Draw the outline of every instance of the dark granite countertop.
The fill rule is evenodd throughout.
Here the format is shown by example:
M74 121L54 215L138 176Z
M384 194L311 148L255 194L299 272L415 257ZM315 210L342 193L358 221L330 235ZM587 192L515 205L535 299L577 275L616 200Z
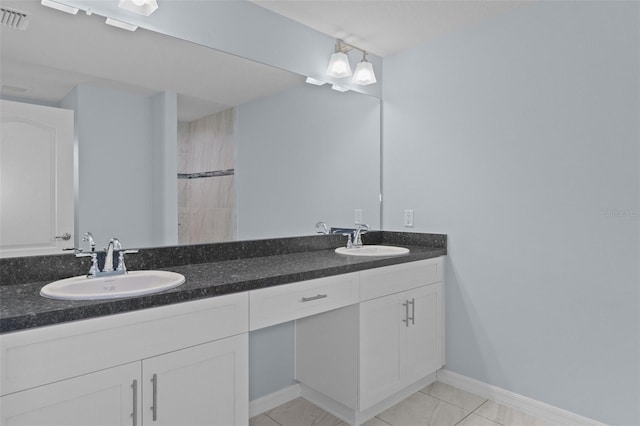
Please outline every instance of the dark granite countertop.
M31 328L155 307L284 284L430 258L446 255L446 247L426 247L403 244L410 249L410 254L394 257L355 257L336 254L333 248L329 249L295 252L270 256L252 257L156 268L182 273L187 281L181 286L156 294L128 298L88 301L64 301L45 298L39 295L40 288L50 281L45 281L0 285L0 334Z

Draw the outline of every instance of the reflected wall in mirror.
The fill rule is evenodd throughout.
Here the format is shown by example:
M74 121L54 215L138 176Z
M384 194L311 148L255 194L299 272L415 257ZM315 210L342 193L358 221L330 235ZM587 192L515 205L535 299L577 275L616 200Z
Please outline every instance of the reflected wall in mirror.
M73 16L41 6L39 0L1 1L2 7L29 13L31 22L25 31L2 26L0 74L2 81L1 98L73 110L75 133L74 174L75 207L74 237L67 245L79 247L82 234L91 230L100 246L116 235L128 248L301 235L315 233L314 225L319 219L333 226L352 226L355 208L363 211L363 221L379 228L380 158L380 100L373 97L304 84L304 77L140 28L133 33L104 25L104 17L80 14Z

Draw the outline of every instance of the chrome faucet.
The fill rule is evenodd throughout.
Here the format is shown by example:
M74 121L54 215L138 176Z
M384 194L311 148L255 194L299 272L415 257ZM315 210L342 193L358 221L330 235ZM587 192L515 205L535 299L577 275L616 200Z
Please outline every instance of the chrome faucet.
M319 229L320 228L322 228L322 231L318 231L317 233L321 233L325 235L328 235L330 232L327 225L323 222L320 221L316 223L315 227Z
M92 251L88 253L83 253L81 249L76 250L76 257L86 257L90 256L92 261L92 265L87 275L87 278L93 278L102 275L115 275L126 274L127 270L124 261L124 255L131 253L138 253L138 250L123 250L120 241L116 238L111 239L105 251L105 262L102 270L99 269L97 256L98 254L95 250L95 242L91 233L87 232L82 241L88 241ZM118 265L116 270L113 269L113 258L114 250L119 252Z
M361 235L371 230L371 228L366 224L358 224L353 238L353 247L362 247L363 243L362 245Z

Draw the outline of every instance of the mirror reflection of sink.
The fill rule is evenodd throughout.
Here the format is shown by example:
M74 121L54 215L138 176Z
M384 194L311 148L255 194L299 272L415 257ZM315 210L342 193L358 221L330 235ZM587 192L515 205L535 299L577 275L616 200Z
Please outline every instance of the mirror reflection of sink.
M73 277L53 282L42 287L40 294L45 297L62 300L95 300L138 296L156 293L179 286L185 282L185 278L182 274L166 271L146 270L144 271L130 271L126 274L91 278L84 276Z
M362 245L364 246L351 248L342 247L335 249L335 252L339 254L353 256L395 256L404 255L409 253L409 249L401 247L373 245Z

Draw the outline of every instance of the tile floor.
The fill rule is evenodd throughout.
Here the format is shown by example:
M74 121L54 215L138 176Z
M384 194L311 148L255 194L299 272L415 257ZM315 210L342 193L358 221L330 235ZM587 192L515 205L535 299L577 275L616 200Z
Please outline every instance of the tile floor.
M439 382L435 382L368 421L362 426L554 426L550 422L540 419ZM298 398L250 419L250 426L347 426L344 422L302 398Z

